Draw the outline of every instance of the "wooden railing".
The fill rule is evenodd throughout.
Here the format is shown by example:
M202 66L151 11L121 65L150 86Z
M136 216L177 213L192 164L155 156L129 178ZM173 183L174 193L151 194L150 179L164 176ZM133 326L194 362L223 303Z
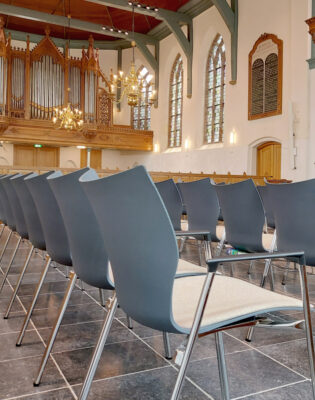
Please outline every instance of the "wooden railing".
M215 172L211 174L203 173L192 173L170 172L150 172L152 179L157 182L169 179L174 179L175 182L181 181L184 182L188 182L206 178L212 178L217 183L223 182L226 183L233 183L252 178L256 185L264 185L264 179L266 178L269 182L278 183L287 183L291 181L283 179L275 180L267 176L266 177L253 175L248 175L245 173L241 175L234 175L230 173L226 174L216 174ZM24 173L33 172L40 174L51 170L55 168L43 167L37 167L35 168L19 166L6 166L0 165L0 174ZM100 177L109 176L122 171L118 169L113 170L111 169L100 169L96 171ZM56 168L65 174L76 171L76 168Z

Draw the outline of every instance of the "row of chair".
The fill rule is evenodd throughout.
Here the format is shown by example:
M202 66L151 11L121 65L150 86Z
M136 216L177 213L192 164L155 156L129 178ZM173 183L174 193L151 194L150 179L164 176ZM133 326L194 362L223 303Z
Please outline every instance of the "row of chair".
M225 364L222 331L237 326L255 326L277 325L272 321L267 321L261 316L267 312L292 309L304 311L313 393L315 393L314 378L314 351L305 265L315 265L315 254L308 241L288 232L288 220L299 228L301 223L292 211L292 202L287 202L285 207L281 206L290 190L294 192L295 185L271 185L269 189L272 199L277 230L277 252L267 252L262 240L265 216L260 196L251 180L231 185L212 186L207 180L193 182L194 190L188 190L188 184L180 184L188 216L193 214L198 224L189 224L188 231L182 232L180 223L174 226L172 211L167 208L167 201L163 196L161 185L155 186L144 167L137 167L131 170L100 180L94 170L87 168L64 176L59 172L49 172L39 176L32 174L0 177L0 217L9 229L8 238L15 231L19 234L18 240L30 240L30 249L5 315L8 316L34 248L39 248L47 252L47 260L16 344L20 346L42 285L52 260L71 268L70 279L64 299L50 337L34 385L39 384L72 291L78 278L94 287L111 290L113 294L107 305L108 311L79 398L86 399L118 305L123 309L130 318L144 325L163 332L167 344L167 333L180 333L188 337L184 342L185 352L177 354L176 361L180 369L171 399L178 399L196 337L213 333L216 339L223 400L229 399L228 377ZM218 264L274 258L286 258L295 261L299 264L303 301L270 291L235 278L217 273ZM217 225L220 207L223 214L227 243L243 253L235 256L213 256L208 246L206 255L207 270L179 259L177 237L194 237L207 243L218 242ZM309 188L301 190L301 199L310 207ZM214 209L213 216L203 212L200 204L208 202L208 210ZM18 247L16 245L4 276L5 280ZM204 196L189 195L198 192L199 186L204 189ZM8 243L7 239L0 255L1 258ZM214 192L213 202L208 200ZM301 327L301 321L294 326Z

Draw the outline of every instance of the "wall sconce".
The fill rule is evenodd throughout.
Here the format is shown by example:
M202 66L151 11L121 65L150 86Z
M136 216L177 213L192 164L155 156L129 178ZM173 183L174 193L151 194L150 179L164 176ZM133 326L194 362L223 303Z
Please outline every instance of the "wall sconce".
M230 133L230 144L235 144L236 142L236 133L233 129Z
M86 146L82 145L78 145L77 147L76 145L77 149L86 149Z
M158 143L157 143L155 144L154 145L154 153L158 153L160 151L160 147Z
M187 150L190 148L190 143L189 139L185 139L184 145L184 149Z

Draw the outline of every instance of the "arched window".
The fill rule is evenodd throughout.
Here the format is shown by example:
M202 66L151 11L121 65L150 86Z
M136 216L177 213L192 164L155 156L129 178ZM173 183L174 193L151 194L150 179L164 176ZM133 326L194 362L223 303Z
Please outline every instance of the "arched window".
M171 73L170 82L169 105L169 130L168 145L170 148L175 147L180 147L182 139L182 112L183 90L183 66L182 57L178 54L173 65Z
M223 141L224 107L225 99L225 71L226 67L225 48L223 37L218 33L212 44L208 58L206 72L206 84L205 107L205 124L204 143L217 143Z
M152 77L146 67L143 66L139 68L138 73L139 78L145 79L146 85L142 87L141 101L138 106L132 107L131 114L131 124L134 129L149 130L151 121L151 109L148 103L149 97L152 91L152 86L151 81Z

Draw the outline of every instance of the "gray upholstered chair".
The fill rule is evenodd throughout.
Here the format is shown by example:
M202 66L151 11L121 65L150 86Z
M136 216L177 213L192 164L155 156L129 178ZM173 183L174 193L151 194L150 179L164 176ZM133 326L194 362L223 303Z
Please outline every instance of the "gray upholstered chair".
M303 252L250 254L227 257L218 257L208 260L208 272L206 276L194 276L176 277L178 261L178 250L175 233L169 216L158 192L146 170L140 166L128 171L102 179L89 181L89 176L82 176L80 180L98 220L112 267L115 281L116 293L112 300L79 397L80 400L86 400L115 312L117 304L135 320L144 325L159 330L189 335L189 337L171 400L178 400L195 340L198 336L207 333L214 333L217 341L218 357L222 391L224 399L229 400L228 380L225 365L222 330L245 324L256 324L260 319L260 315L269 311L286 309L303 310L303 301L275 293L235 278L215 274L219 262L239 261L269 257L294 256L303 263ZM310 312L309 304L305 298L305 316ZM310 360L314 357L310 343Z
M275 229L275 223L273 211L273 205L271 200L269 194L267 186L257 186L257 189L261 198L263 205L265 211L266 223L267 228Z
M38 173L32 173L26 177L21 177L24 179L16 179L12 180L13 186L15 189L20 200L21 206L23 210L28 231L29 236L29 240L35 248L42 251L46 251L46 244L43 231L37 209L32 196L26 183L26 179L30 179L38 176ZM28 310L23 323L22 329L15 345L20 346L29 320L34 307L47 272L50 265L50 258L46 253L46 262L41 275L41 278L34 293L31 305Z
M29 249L25 260L22 267L16 284L5 313L4 315L4 319L8 318L13 304L20 286L26 270L29 264L33 254L34 250L34 246L29 240L29 234L28 229L21 202L14 185L14 182L22 181L28 176L32 174L30 173L24 175L20 174L16 174L8 179L4 179L3 182L4 189L7 195L15 222L15 230L18 235L18 239L7 268L4 277L2 284L4 283L8 275L14 259L20 245L21 241L27 241L29 245Z
M209 177L201 180L190 182L177 184L182 196L184 204L185 202L188 219L188 231L200 230L209 231L211 240L212 242L219 243L217 251L217 254L220 254L224 244L225 234L223 225L218 225L218 220L220 209L217 195L215 189L211 184ZM201 240L204 238L197 238Z
M17 345L21 345L27 327L38 296L52 260L67 267L72 267L72 261L67 237L64 225L56 199L47 181L47 177L52 176L57 177L63 174L59 171L50 171L41 175L32 174L28 176L24 180L36 207L39 218L42 231L44 235L47 256L45 266L42 271L38 284L36 288L32 302L27 312L17 343Z
M6 219L6 223L8 230L8 234L6 238L5 242L0 254L0 263L2 259L7 248L13 233L15 232L16 228L16 224L11 206L6 192L4 186L4 182L12 177L17 174L8 174L10 175L5 175L0 178L0 193L1 203L3 207L4 213ZM17 242L14 251L16 252L18 248L19 244Z
M163 201L172 222L177 237L181 242L179 250L180 254L184 247L187 238L192 238L197 240L199 245L200 265L202 265L202 259L200 251L200 240L204 240L205 250L205 257L211 256L211 246L210 248L211 236L209 230L204 231L199 229L195 230L186 229L182 229L181 217L183 212L183 202L182 197L178 188L172 178L167 180L155 183L156 186Z
M251 178L237 183L226 185L216 185L214 186L218 195L220 205L224 218L226 237L226 242L238 251L247 253L270 251L274 251L276 246L276 234L272 234L264 233L265 213L260 196L254 183ZM272 269L270 268L271 262L269 258L266 262L260 286L264 286L267 277L270 273L272 289L273 287L273 278Z

